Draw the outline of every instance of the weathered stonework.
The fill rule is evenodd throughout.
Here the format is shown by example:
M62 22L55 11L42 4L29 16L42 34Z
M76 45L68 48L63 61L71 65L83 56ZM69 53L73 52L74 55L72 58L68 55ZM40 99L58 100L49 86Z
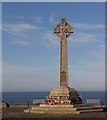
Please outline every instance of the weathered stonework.
M52 98L56 98L60 99L60 97L62 97L66 99L71 98L69 99L75 100L78 96L78 94L76 90L72 88L68 87L58 87L60 88L56 88L51 91L49 97Z
M60 39L60 87L54 89L50 92L49 97L50 98L58 98L63 97L67 99L68 98L75 100L79 96L76 90L72 88L71 89L68 85L68 66L67 51L67 39L71 34L72 32L73 34L73 28L69 25L71 24L67 23L65 18L63 18L62 17L61 22L57 23L59 24L54 28L54 32Z

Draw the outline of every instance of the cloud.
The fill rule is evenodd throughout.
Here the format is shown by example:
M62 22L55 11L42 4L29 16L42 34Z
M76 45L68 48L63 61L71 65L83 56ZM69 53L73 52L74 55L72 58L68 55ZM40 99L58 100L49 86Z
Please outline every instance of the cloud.
M78 33L72 33L74 34L70 36L67 41L68 41L68 45L71 45L69 44L70 42L75 43L88 43L97 42L95 41L100 40L98 39L102 37L99 35L92 34L90 33L80 32ZM41 34L41 38L44 42L45 39L45 43L47 41L46 45L47 44L48 45L59 46L60 42L60 37L59 39L57 35L52 32L54 31L47 30L46 32Z
M57 23L56 22L55 17L56 12L52 12L49 18L49 22L53 24Z
M81 61L80 64L82 64L83 67L91 69L91 71L95 71L93 72L97 71L100 71L99 74L102 73L106 73L103 71L105 71L104 67L105 69L105 51L104 47L102 49L102 45L103 46L105 45L103 44L102 44L98 46L96 50L92 51L94 50L90 50L88 53L88 57L89 56L91 57L87 60Z
M80 43L84 43L95 42L97 39L97 35L89 33L81 32L75 34L74 32L72 38L71 37L73 43L74 41L76 44L76 42Z
M95 90L99 91L101 90L105 90L105 56L104 51L101 46L105 46L103 44L102 45L98 45L100 46L95 50L90 50L90 52L87 52L88 59L84 59L84 55L83 58L81 60L77 60L72 66L69 66L69 79L72 81L69 81L72 86L81 90L87 90L91 91Z
M33 66L30 65L16 64L5 62L3 62L2 77L3 75L3 91L26 91L47 90L52 89L53 85L58 85L57 81L58 83L59 81L57 80L58 75L55 74L58 74L57 69L56 71L57 66L50 66L38 67L33 65ZM49 84L44 84L47 83ZM56 79L56 83L55 81Z
M29 31L31 32L32 30L36 30L40 29L40 27L31 25L32 24L26 23L5 23L7 24L3 24L3 31L4 31L13 35L18 36L24 36L26 32L30 32Z
M94 59L90 60L83 61L79 64L81 64L82 73L81 71L78 75L80 80L81 77L82 81L80 82L85 81L83 82L87 87L89 89L104 90L105 88L104 89L105 85L105 62L104 58L102 61L102 57L101 59L99 55L99 58Z
M90 31L91 32L82 31L84 32L77 32L75 33L74 31L73 35L72 35L67 39L69 39L68 42L69 44L70 41L69 40L72 39L72 42L77 43L90 43L98 41L104 39L105 35L100 34L102 33L98 34L94 34L94 33ZM73 26L78 29L85 30L98 30L102 29L105 30L105 25L103 24L96 24L92 23L94 24L82 23L72 23ZM56 24L55 18L54 15L55 17L55 12L53 12L50 17L49 20L51 23ZM51 34L50 35L48 34L45 35L49 38L53 38L55 39L57 38L53 37L55 35ZM53 45L58 45L58 43L52 40L52 42L50 39L50 43L55 44Z
M91 72L94 72L94 74L98 75L98 73L100 74L100 73L103 73L104 72L105 62L104 59L102 61L100 57L99 60L96 59L94 60L93 58L92 60L86 60L86 61L82 61L79 63L82 64L83 67L88 68L88 71L90 68ZM97 71L97 74L96 74L96 71ZM100 62L99 60L101 60ZM100 71L99 73L98 71Z
M0 31L2 31L2 24L0 24Z
M33 74L37 74L43 72L43 73L50 70L55 68L55 66L51 66L47 67L48 66L44 67L39 67L26 65L16 64L12 64L7 62L3 62L3 74L6 75L13 75L11 76L17 75L21 75L30 74L28 75Z
M70 42L71 44L71 42L76 44L80 43L85 44L90 43L97 42L103 39L104 39L104 35L103 37L102 34L98 34L97 36L97 34L82 32L77 32L79 33L74 33L68 38L67 43L68 41L68 46L71 46ZM54 31L47 30L46 32L41 34L41 39L45 45L58 46L59 46L60 42L60 37L59 39L57 35L52 32Z
M41 38L45 43L43 44L47 45L51 45L58 46L60 42L60 39L52 32L54 31L48 31L50 30L47 31L41 35ZM45 40L46 41L44 41L44 40Z
M28 46L32 44L33 41L34 43L33 39L37 39L38 36L40 36L40 29L42 34L43 30L44 32L45 27L43 26L39 26L34 24L28 23L7 23L3 24L3 31L5 31L7 35L8 32L9 34L12 39L10 39L10 43L13 45L21 45ZM39 20L39 18L37 19ZM37 21L39 22L41 21Z
M39 67L27 65L15 64L11 64L7 62L3 62L3 89L6 90L27 90L39 90L46 89L44 90L50 89L54 88L53 87L58 85L59 81L59 77L58 66L51 66ZM90 55L90 59L88 60L83 59L83 61L81 61L77 60L78 63L74 64L73 65L71 68L69 66L69 80L70 84L69 84L71 87L78 88L78 90L104 90L105 83L104 85L105 77L104 60L103 56L104 54L101 46L105 46L103 45L104 44L100 45L97 51L92 51L89 53L88 54ZM42 85L43 81L48 83L48 86L47 84L43 84ZM19 79L21 82L21 87L20 84ZM26 83L26 86L23 85ZM56 77L56 79L53 78ZM92 52L93 54L90 53ZM15 89L14 87L15 85Z
M18 18L23 20L24 19L26 18L23 16L18 16ZM10 17L10 16L9 15L9 17Z
M105 29L105 25L103 24L95 24L81 23L72 23L74 27L79 29L86 30L100 29Z
M16 39L18 40L13 41L12 44L22 45L24 46L28 46L32 43L27 41L29 40Z
M42 23L42 17L38 16L37 16L33 18L35 22L39 24Z

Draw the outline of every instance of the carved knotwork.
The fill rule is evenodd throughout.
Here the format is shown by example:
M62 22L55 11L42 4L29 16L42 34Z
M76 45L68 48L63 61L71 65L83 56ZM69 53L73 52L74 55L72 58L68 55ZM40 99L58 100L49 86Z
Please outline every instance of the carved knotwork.
M67 39L71 34L72 32L73 34L73 29L69 23L67 23L65 18L62 18L60 23L58 23L58 24L54 29L54 33L60 38L62 38L62 36L66 36Z

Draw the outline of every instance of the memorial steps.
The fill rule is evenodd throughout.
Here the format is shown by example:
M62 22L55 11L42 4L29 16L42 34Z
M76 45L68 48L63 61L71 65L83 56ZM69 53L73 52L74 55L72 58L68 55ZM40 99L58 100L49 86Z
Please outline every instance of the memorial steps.
M80 113L93 112L99 112L97 111L101 112L99 111L104 111L105 106L96 106L92 105L94 106L90 106L80 107L76 107L77 111L81 112Z
M89 106L85 105L83 106L79 106L75 105L77 106L69 105L48 105L42 104L44 105L41 105L37 107L33 107L23 111L29 113L44 114L78 114L88 112L93 112L104 111L102 110L106 107L102 106L104 107L100 106Z
M76 111L78 110L71 105L40 105L40 107L33 107L29 109L23 111L26 112L35 113L42 114L40 113L47 114L79 114L79 111Z

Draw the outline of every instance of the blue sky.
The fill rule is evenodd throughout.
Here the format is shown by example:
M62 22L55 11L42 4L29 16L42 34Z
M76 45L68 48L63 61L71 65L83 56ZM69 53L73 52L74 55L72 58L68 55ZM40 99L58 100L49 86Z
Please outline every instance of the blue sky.
M53 32L54 28L60 20L61 18L65 17L69 23L74 27L74 33L69 37L68 42L68 53L69 75L69 86L74 88L80 91L93 90L104 90L105 82L105 73L104 69L105 65L104 51L105 43L105 3L3 3L3 12L2 16L3 24L3 45L2 43L3 49L3 91L40 91L45 90L45 91L53 89L55 87L59 86L59 65L60 41L57 37Z

